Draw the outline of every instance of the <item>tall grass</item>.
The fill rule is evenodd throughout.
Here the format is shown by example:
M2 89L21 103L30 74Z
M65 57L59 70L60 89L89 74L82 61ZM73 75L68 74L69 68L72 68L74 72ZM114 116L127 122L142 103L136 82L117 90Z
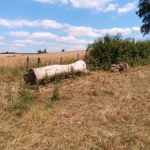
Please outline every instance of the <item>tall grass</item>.
M21 116L25 110L26 112L30 107L31 103L32 105L33 99L34 97L32 92L31 91L28 87L28 86L21 82L20 83L18 94L16 103L13 105L13 110L17 111L16 112L16 115Z
M120 34L118 34L114 36L107 35L94 41L94 43L89 45L87 49L88 50L90 50L89 55L89 61L90 65L94 67L94 68L107 70L109 69L111 64L123 62L127 62L129 65L134 67L135 66L149 64L150 62L150 40L140 41L135 41L134 39L128 38L124 39Z
M24 64L22 65L6 66L0 66L0 79L1 83L3 80L3 82L18 81L18 80L20 81L23 77L24 74L26 70L26 66L25 62L21 64ZM59 61L51 61L51 59L47 60L47 61L43 59L41 59L40 67L37 63L38 62L31 60L33 61L30 61L28 70L29 69L31 68L44 67L42 66L57 64L55 63L59 64ZM67 58L62 60L62 64L67 64L72 63L77 60L74 59L72 58ZM24 61L26 61L25 59Z
M19 116L21 116L23 113L28 111L32 103L33 99L37 99L36 100L40 97L39 83L37 82L35 86L31 86L27 85L23 82L24 74L25 73L27 68L25 64L26 63L22 63L17 65L16 64L9 66L0 66L0 109L6 107L4 108L11 111L12 110ZM41 62L39 66L38 65L36 61L30 61L29 67L28 69L32 68L41 67L48 65L59 64L59 60L52 62L50 58L49 61L48 61L41 59ZM54 90L53 99L52 97L53 101L60 99L59 98L59 89L57 86ZM64 64L72 63L76 60L72 58L65 58L67 59L63 59L61 63ZM59 83L63 78L63 76L61 80L61 78L56 78L54 81L54 82Z

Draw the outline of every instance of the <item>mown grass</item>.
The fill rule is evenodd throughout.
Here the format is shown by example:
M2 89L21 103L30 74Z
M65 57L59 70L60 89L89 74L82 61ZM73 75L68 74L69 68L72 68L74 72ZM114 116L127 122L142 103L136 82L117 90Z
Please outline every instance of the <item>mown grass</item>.
M44 86L38 85L38 84L33 87L24 85L22 78L24 71L20 67L19 71L15 71L13 78L10 72L11 70L4 69L0 75L1 80L0 81L0 149L13 149L17 150L24 149L38 149L42 150L49 149L74 149L72 150L81 149L115 149L122 149L127 150L133 149L138 150L142 149L146 150L150 150L150 80L150 65L131 69L127 72L123 73L113 73L100 71L92 72L87 75L84 75L79 77L64 79L61 82L56 80Z

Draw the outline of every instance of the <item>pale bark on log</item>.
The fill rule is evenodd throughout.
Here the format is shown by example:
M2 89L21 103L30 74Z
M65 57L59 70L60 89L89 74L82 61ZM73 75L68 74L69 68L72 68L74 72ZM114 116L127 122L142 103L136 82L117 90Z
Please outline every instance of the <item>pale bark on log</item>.
M79 60L81 61L78 61L74 63L66 65L52 65L44 67L39 68L35 68L31 69L25 73L24 78L24 79L26 83L35 84L37 80L38 82L42 81L47 78L50 79L51 79L58 76L68 74L84 72L87 72L86 64L83 60Z

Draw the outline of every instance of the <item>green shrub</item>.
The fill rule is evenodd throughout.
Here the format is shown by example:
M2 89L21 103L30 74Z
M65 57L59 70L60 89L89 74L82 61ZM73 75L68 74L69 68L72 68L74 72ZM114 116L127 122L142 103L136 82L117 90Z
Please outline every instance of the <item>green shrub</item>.
M114 35L116 36L111 36L107 34L107 35L94 41L94 43L89 45L87 49L87 51L89 50L88 61L91 67L93 67L96 69L100 69L109 70L111 64L116 64L122 62L127 62L130 66L134 66L148 64L150 63L150 42L149 40L145 41L134 41L136 40L129 38L125 39L124 40L120 34Z
M54 88L53 95L51 99L53 100L51 101L56 101L60 99L60 92L59 85L57 83Z

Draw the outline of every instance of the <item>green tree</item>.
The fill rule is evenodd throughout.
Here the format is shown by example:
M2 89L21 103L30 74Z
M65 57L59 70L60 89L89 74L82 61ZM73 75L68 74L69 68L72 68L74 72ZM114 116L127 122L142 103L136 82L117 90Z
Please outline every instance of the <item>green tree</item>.
M61 52L65 52L65 49L62 49Z
M138 11L136 13L142 20L143 25L141 27L141 31L143 34L144 35L149 34L150 30L150 0L139 0Z
M43 53L47 53L47 51L48 50L44 49Z
M112 36L107 34L107 35L98 39L94 41L94 43L88 45L87 52L87 63L88 63L90 68L95 70L98 69L109 70L112 63L113 64L117 64L122 62L126 62L131 66L135 66L147 64L150 64L150 40L142 41L135 41L134 39L130 38L125 38L125 39L119 34Z

